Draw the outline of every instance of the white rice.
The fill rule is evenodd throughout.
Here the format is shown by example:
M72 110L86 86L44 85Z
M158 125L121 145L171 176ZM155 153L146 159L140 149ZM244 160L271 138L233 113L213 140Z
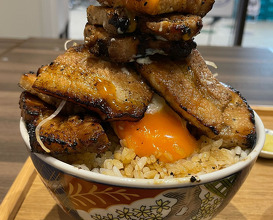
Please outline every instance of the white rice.
M222 140L214 141L206 137L202 137L198 142L199 146L198 150L189 157L188 158L179 160L172 163L165 163L158 160L154 155L143 157L138 157L132 149L117 144L111 148L113 149L100 155L93 153L87 153L68 156L62 156L60 159L81 169L89 170L93 172L100 173L107 175L132 178L157 179L165 179L182 177L193 176L208 173L225 168L242 160L248 155L250 151L249 149L243 150L241 147L237 146L231 149L222 148Z

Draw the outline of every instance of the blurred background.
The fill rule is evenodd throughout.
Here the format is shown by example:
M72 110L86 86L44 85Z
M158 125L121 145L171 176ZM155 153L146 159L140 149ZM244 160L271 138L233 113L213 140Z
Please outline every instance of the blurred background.
M22 38L35 37L58 38L66 38L78 40L83 40L83 31L86 21L86 8L91 4L96 4L96 0L15 0L11 1L7 0L0 0L0 38ZM213 10L203 19L204 26L200 35L195 38L196 42L200 45L227 46L239 45L245 47L266 47L273 48L273 0L216 0Z

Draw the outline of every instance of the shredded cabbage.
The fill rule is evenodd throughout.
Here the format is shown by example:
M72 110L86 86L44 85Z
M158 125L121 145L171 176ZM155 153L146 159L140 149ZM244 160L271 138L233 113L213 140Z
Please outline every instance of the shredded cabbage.
M38 125L35 130L35 135L38 142L42 148L45 152L50 153L50 150L45 146L41 140L40 134L40 130L41 128L44 124L52 119L59 114L62 109L66 103L66 102L67 101L63 100L58 107L54 113L47 118L41 121ZM67 45L73 40L67 40L64 44L64 49L66 50L68 49Z
M67 40L64 45L64 49L67 50L68 48L67 47L68 43L69 43L73 40Z
M207 65L214 67L216 70L218 68L216 64L214 62L210 61L205 61Z
M40 122L36 128L35 131L36 138L38 142L42 148L45 152L50 153L50 150L45 146L41 140L40 134L40 130L42 126L43 125L47 122L49 121L59 114L62 109L66 103L66 102L67 101L63 100L53 114L48 117Z

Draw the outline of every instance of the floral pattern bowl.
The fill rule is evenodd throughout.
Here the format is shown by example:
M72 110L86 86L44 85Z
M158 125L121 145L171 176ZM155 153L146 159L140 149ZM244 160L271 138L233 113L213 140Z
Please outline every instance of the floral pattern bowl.
M21 133L35 167L43 182L62 209L69 214L77 219L91 220L92 219L97 220L101 219L105 220L154 219L211 219L223 209L237 192L243 183L255 162L263 146L265 138L265 131L261 119L255 113L257 136L257 141L250 154L243 160L224 169L210 173L201 175L196 178L182 178L163 180L155 180L137 179L108 176L80 169L62 162L50 156L35 153L31 152L28 136L24 122L21 119L20 126Z

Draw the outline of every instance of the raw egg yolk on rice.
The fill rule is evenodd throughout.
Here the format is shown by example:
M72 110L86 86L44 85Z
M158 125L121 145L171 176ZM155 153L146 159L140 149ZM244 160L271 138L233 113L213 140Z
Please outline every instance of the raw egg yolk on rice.
M186 127L186 123L165 103L165 100L158 96L155 95L143 118L137 122L121 121L113 122L113 127L117 135L121 140L121 145L134 150L136 154L140 157L155 155L156 158L163 162L173 162L187 157L191 155L197 147L197 142L189 132Z

